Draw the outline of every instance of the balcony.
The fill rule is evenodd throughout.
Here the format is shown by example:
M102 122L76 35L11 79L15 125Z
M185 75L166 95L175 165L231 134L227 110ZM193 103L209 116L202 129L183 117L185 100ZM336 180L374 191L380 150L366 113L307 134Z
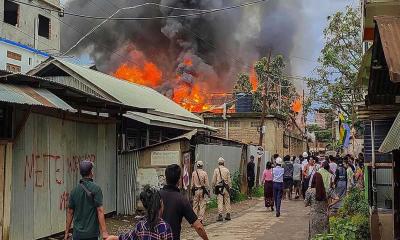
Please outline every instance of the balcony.
M363 6L362 8L363 12L363 41L373 41L373 34L374 24L373 20L374 16L379 16L383 15L392 16L400 16L400 0L362 0Z

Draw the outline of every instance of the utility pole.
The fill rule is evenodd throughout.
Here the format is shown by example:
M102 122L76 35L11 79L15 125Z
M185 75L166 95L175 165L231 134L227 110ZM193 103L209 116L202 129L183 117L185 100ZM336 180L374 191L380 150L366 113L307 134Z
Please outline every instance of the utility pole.
M263 91L263 97L262 101L263 101L262 111L261 120L260 129L259 146L263 146L263 139L264 131L263 133L264 127L265 118L266 110L266 101L268 85L269 71L271 57L271 53L272 51L270 49L269 53L267 65L267 71L266 78L264 82ZM257 171L256 178L256 184L257 188L259 186L259 182L261 167L261 157L258 157Z

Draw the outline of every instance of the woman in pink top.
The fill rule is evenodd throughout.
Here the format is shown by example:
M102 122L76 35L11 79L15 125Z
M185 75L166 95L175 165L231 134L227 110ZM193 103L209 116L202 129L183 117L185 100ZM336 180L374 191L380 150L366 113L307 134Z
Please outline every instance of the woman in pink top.
M272 212L273 211L274 211L273 189L273 181L272 166L271 162L267 162L266 167L266 168L263 173L262 177L262 181L264 185L264 194L265 206L266 208L270 207Z

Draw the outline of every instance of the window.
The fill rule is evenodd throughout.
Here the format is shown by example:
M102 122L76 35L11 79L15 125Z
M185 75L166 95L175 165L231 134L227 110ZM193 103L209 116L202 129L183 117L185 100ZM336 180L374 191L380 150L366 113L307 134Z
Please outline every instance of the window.
M38 35L48 39L50 39L50 19L44 16L40 15L38 16L39 20Z
M19 5L13 2L6 0L4 2L4 22L14 26L17 26L18 24L19 6Z
M10 107L2 106L1 104L0 109L0 123L2 127L0 129L0 139L8 139L12 138L12 134L13 130L12 125L12 108Z
M33 64L32 63L32 58L29 58L29 65Z
M251 127L254 127L259 128L261 124L261 122L259 121L252 121L251 123Z
M214 127L221 128L225 127L224 126L224 121L214 121Z
M289 144L290 140L288 135L284 134L283 137L283 147L287 149L288 147L289 149Z
M231 127L235 128L236 126L236 128L240 128L240 123L241 122L237 121L233 120L235 121L230 121L229 123L229 127Z
M16 61L21 61L21 55L17 53L11 51L7 51L7 57L11 59L18 60Z
M21 68L20 66L8 63L6 65L6 69L7 71L16 72L21 72Z

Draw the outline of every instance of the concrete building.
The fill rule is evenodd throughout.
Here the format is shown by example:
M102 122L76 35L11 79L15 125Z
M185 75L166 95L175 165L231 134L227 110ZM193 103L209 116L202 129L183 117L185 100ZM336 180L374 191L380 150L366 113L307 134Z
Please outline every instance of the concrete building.
M60 4L59 0L22 0L19 3L8 0L0 0L0 69L16 72L26 73L33 68L46 59L51 55L59 53L60 49L60 21L56 18L59 18ZM46 9L29 6L30 5L36 5ZM46 10L51 8L52 11Z
M261 120L261 113L257 112L253 112L249 113L228 113L225 120L221 113L209 113L203 114L205 124L213 127L218 128L217 136L242 142L248 144L255 145L259 145L259 138L260 134L259 131ZM269 152L272 155L276 153L280 154L282 156L289 154L290 155L300 155L306 148L306 143L302 136L301 131L295 126L287 126L283 118L270 115L266 117L265 125L265 132L263 140L263 144L264 150Z

